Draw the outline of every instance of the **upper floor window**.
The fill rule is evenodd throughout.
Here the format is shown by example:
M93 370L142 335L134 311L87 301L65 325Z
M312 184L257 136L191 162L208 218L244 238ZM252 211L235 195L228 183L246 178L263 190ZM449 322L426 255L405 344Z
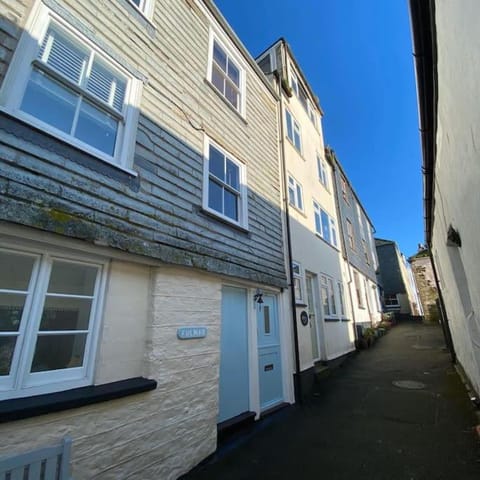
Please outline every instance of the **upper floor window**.
M301 140L301 135L300 126L291 113L286 109L286 118L287 136L297 150L301 153L302 149Z
M9 398L51 392L86 385L92 382L93 365L103 290L104 265L84 259L74 258L43 252L27 252L10 249L0 249L0 354L0 398Z
M323 209L320 206L315 200L313 203L314 211L315 229L316 233L322 237L325 241L336 247L338 246L337 233L336 224L334 219Z
M46 7L42 6L31 31L26 32L18 46L16 55L8 73L0 99L13 114L46 131L110 162L127 168L131 164L138 113L137 103L141 83L80 34L61 22L53 19Z
M293 274L294 286L295 301L298 303L303 303L303 288L302 284L303 282L301 266L298 262L292 262L292 270Z
M320 182L324 185L324 187L328 189L328 172L326 164L324 159L322 159L317 153L317 161L318 173Z
M355 250L355 242L353 226L350 220L348 219L346 220L347 230L348 244L351 249L354 250Z
M141 13L149 18L152 16L153 10L153 6L154 0L126 0L135 6Z
M230 105L243 115L244 111L244 82L245 72L242 68L239 61L233 55L220 41L212 32L211 37L211 50L209 66L209 79L213 85L226 100Z
M205 163L204 176L204 188L203 205L205 209L231 222L247 228L247 206L246 175L245 166L209 139L206 139Z
M293 91L298 98L299 95L299 88L298 79L294 71L292 66L290 69L291 70L290 73L291 87Z
M288 187L289 203L293 206L302 211L303 211L303 199L302 186L289 174L288 181Z
M385 294L384 299L385 306L399 306L399 304L398 299L396 294Z
M348 193L348 188L346 180L342 175L340 182L341 182L341 186L342 196L344 200L347 204L349 204Z
M362 247L363 249L365 261L369 266L370 262L367 245L365 240L363 238L362 241Z

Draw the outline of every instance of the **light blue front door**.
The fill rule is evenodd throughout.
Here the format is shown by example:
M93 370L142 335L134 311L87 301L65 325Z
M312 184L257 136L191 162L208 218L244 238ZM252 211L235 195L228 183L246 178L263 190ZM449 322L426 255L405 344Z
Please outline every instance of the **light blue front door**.
M218 423L249 411L249 385L248 362L248 336L247 313L247 289L223 286L222 291L222 297L220 357L219 402L219 412Z
M260 406L262 411L271 407L281 402L283 398L280 339L277 307L276 298L271 295L263 295L264 302L261 307L257 307L258 352L259 364Z

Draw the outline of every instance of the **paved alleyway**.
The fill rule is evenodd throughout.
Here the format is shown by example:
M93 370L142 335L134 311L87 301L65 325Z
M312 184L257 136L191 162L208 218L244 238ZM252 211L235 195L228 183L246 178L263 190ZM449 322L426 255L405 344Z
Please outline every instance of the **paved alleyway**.
M322 383L314 398L302 407L288 409L267 420L256 434L236 443L236 447L220 453L217 459L186 476L184 480L269 480L296 479L361 480L461 480L480 479L480 447L472 428L478 422L461 381L450 363L448 354L444 349L441 331L438 327L415 324L401 324L394 328L371 349L357 354ZM417 390L402 389L391 383L398 380L411 380L425 384L425 388Z

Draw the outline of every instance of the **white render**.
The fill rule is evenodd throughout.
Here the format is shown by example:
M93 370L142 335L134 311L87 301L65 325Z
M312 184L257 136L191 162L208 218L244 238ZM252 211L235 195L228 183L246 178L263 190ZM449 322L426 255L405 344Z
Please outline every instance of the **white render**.
M478 98L480 91L478 81L480 73L480 63L476 54L480 49L480 32L476 23L480 13L480 4L474 0L456 2L437 0L435 4L435 19L437 36L438 74L437 148L434 177L434 199L433 226L431 246L457 357L476 391L480 393L480 288L480 254L478 208L480 197L478 186L480 182L480 165L478 159L478 147L480 140L480 112L473 100ZM460 234L461 247L446 241L450 225Z

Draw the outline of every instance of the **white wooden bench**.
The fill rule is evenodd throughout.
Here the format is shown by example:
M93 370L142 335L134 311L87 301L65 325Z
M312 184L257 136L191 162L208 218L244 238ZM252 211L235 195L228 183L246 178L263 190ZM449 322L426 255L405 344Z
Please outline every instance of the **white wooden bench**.
M39 449L13 456L5 457L0 457L0 480L71 480L69 473L69 468L72 439L66 436L59 445Z

